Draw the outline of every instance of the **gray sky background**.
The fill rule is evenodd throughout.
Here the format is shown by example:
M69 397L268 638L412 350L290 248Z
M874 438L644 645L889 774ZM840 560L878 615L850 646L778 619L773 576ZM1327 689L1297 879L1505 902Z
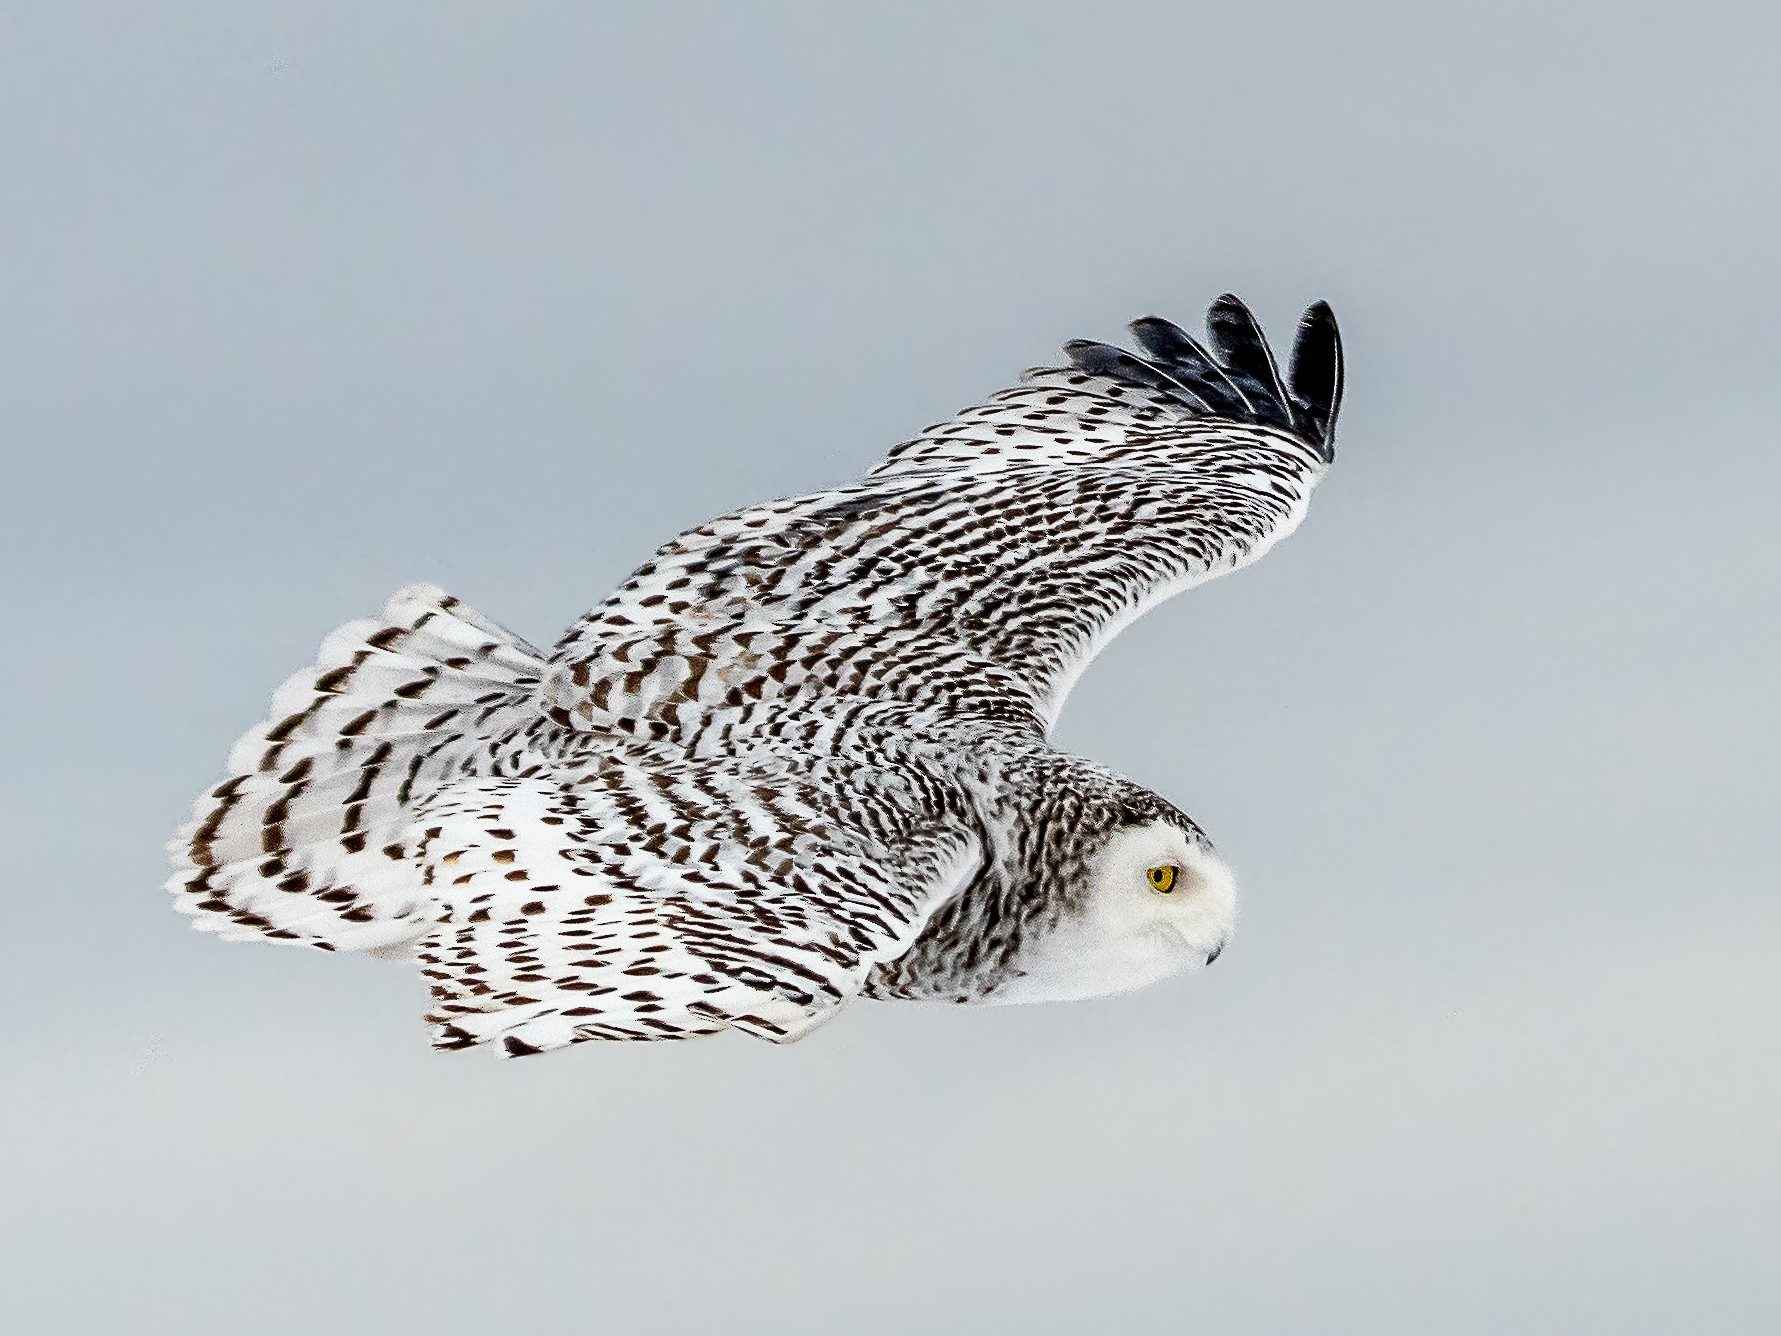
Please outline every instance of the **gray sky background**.
M56 1333L1215 1331L1224 1333L1769 1332L1781 1325L1781 904L1776 852L1781 306L1776 8L1753 4L747 5L229 4L0 6L0 546L7 578L4 930L0 930L0 1326ZM1257 568L1164 607L1116 643L1080 684L1059 739L1159 788L1203 821L1244 881L1243 930L1215 972L1127 999L1072 1007L974 1011L862 1005L808 1042L595 1049L512 1065L426 1049L419 982L401 968L200 938L164 907L161 844L278 683L331 628L423 578L546 642L675 530L738 504L856 476L889 445L1082 337L1153 311L1190 324L1226 288L1251 300L1278 341L1311 299L1335 304L1351 358L1339 462L1300 533Z

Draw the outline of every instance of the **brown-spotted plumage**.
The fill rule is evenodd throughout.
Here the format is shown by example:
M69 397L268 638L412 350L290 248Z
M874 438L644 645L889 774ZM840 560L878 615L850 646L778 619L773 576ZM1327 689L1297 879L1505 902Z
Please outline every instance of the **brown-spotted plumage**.
M680 535L545 654L428 586L399 592L381 620L344 626L230 755L230 778L206 795L172 846L178 906L217 933L414 958L432 989L435 1043L454 1048L492 1040L517 1055L595 1038L672 1039L732 1028L782 1041L807 1033L856 995L990 1001L1078 997L1133 987L1215 957L1232 927L1231 879L1195 823L1161 798L1048 744L1046 735L1074 679L1112 635L1159 600L1254 560L1297 524L1329 463L1343 372L1334 321L1320 304L1302 321L1290 375L1283 379L1246 309L1227 296L1209 314L1210 351L1160 319L1134 324L1142 356L1095 344L1068 344L1072 366L1044 371L900 445L860 483L743 510Z

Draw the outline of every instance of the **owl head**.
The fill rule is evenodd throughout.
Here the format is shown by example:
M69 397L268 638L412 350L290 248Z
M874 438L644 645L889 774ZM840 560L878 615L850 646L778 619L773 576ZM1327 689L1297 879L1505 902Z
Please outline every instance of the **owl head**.
M1051 794L1022 871L1047 913L1029 918L1012 976L995 989L991 1002L1073 1000L1140 989L1168 976L1201 968L1218 958L1235 928L1236 898L1235 878L1196 823L1162 797L1087 762L1071 767L1066 790Z

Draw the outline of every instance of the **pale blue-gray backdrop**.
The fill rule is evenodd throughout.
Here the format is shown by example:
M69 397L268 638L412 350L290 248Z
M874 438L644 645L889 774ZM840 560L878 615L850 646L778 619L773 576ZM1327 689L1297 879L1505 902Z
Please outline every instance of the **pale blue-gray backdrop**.
M221 4L0 6L0 414L7 600L4 917L0 919L0 1326L19 1332L1639 1332L1776 1330L1781 1189L1781 905L1777 905L1778 245L1776 10L1754 4L295 5ZM674 530L741 503L856 476L890 444L1080 338L1154 310L1190 324L1226 288L1251 300L1279 340L1311 299L1335 304L1352 359L1339 462L1301 532L1258 568L1164 608L1118 642L1081 684L1059 736L1175 797L1218 839L1245 883L1242 932L1216 971L1129 999L1069 1008L979 1011L861 1006L805 1044L586 1049L518 1065L427 1050L417 980L391 966L199 938L164 907L161 843L278 682L332 626L427 578L544 642Z

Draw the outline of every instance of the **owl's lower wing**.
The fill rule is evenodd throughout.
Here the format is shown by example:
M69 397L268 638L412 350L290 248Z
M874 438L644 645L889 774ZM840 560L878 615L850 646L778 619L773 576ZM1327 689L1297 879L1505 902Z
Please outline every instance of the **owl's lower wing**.
M858 992L871 968L906 951L930 916L977 867L981 842L967 817L932 790L922 794L894 772L828 763L748 769L606 755L591 772L571 779L547 774L456 783L427 803L416 822L419 861L438 925L415 949L433 996L434 1045L444 1049L497 1042L508 1055L528 1054L592 1039L664 1040L734 1029L779 1042L794 1041L825 1021Z
M1144 357L1092 342L1067 345L1072 367L1030 372L1022 383L903 444L861 484L744 510L679 536L562 639L542 688L546 707L561 724L670 741L697 753L724 751L750 736L821 732L851 700L893 700L953 717L974 715L1048 729L1077 675L1115 633L1159 600L1254 560L1297 525L1330 461L1343 376L1339 340L1328 307L1314 306L1301 323L1289 375L1283 379L1248 310L1223 297L1208 316L1211 353L1167 321L1134 323Z

